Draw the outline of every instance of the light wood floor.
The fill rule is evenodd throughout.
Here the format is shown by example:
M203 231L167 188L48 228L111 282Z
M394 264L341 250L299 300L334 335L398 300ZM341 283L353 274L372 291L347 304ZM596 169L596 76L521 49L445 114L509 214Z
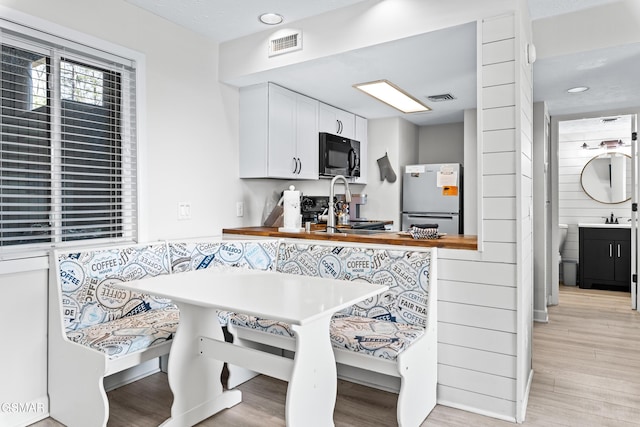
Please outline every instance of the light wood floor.
M524 426L640 426L640 313L630 310L630 295L626 293L582 289L561 286L559 306L550 307L550 322L546 324L535 323L533 333L534 350L533 357L534 377ZM109 427L137 427L156 426L169 416L172 397L165 375L160 373L108 393L111 411ZM284 426L284 412L286 383L261 375L239 387L243 392L243 403L203 421L199 426L244 427ZM339 380L338 396L334 418L336 427L366 427L395 426L395 395ZM512 423L438 405L422 426L514 426ZM49 418L34 425L38 427L61 426Z

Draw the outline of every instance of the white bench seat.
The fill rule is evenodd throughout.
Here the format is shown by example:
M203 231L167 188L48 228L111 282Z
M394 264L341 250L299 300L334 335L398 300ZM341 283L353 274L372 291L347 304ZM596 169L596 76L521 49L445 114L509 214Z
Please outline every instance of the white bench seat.
M109 408L103 382L105 377L168 354L179 322L179 310L171 301L156 296L136 293L117 287L118 283L157 276L207 268L232 268L272 269L279 241L270 240L263 242L250 241L161 242L98 248L83 248L52 251L50 260L49 307L48 391L51 417L70 427L106 426L109 415ZM220 322L226 325L225 313L221 313Z
M179 319L179 311L169 300L122 290L114 286L118 283L170 273L167 245L163 241L157 243L116 247L52 251L50 260L49 305L48 391L51 417L69 427L106 426L110 414L103 379L107 376L168 354Z
M406 350L414 342L425 334L425 328L410 325L358 316L334 316L331 322L330 333L332 344L335 348L344 349L377 357L390 360L396 360L399 354Z
M390 360L396 360L399 354L425 333L425 329L422 327L359 316L350 316L342 314L335 314L332 319L330 325L330 336L333 347L337 349L344 349ZM294 338L294 334L289 324L281 322L243 314L230 313L229 322L236 328L245 328L285 337Z
M137 352L153 346L159 345L173 338L179 322L179 310L174 305L148 311L136 315L120 318L115 320L68 332L67 337L74 342L105 353L109 359L115 359L131 353Z

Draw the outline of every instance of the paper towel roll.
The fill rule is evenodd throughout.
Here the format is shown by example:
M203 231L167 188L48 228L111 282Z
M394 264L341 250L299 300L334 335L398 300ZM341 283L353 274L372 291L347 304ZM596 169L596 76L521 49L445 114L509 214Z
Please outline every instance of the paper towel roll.
M302 231L301 226L300 201L300 191L295 190L295 188L292 184L289 189L284 191L283 197L284 219L283 227L280 228L280 231L297 232Z

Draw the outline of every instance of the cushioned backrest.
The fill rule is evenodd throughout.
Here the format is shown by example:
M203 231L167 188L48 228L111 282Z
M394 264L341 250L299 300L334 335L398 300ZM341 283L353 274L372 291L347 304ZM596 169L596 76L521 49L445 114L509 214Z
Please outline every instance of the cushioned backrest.
M168 300L113 287L111 284L145 278L169 273L167 250L165 242L157 244L57 254L59 278L62 293L62 299L64 322L67 332L157 308L166 307L172 303Z
M431 257L431 252L405 251L322 245L296 244L283 243L279 248L277 264L277 270L281 272L346 280L360 280L390 286L388 291L373 298L354 305L343 312L347 314L387 320L425 327L427 319L428 288Z
M172 272L183 272L219 266L229 266L265 270L270 270L274 268L275 264L278 244L278 240L266 240L264 241L228 241L197 243L187 243L173 242L169 243L169 250Z

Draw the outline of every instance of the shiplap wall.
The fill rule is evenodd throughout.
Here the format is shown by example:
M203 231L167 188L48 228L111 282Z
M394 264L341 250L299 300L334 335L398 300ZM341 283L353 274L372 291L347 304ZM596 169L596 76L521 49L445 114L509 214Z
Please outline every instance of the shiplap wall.
M584 149L580 147L585 143L590 147L596 147L604 140L620 139L626 145L631 143L631 116L622 116L616 126L606 125L594 126L594 122L599 123L599 119L579 120L568 121L559 123L558 168L559 175L558 194L559 222L569 225L568 234L562 254L562 260L579 260L578 223L603 223L612 213L622 221L626 223L631 214L631 201L615 204L606 204L594 200L583 191L580 181L583 168L592 158L605 152L603 149ZM614 151L630 155L630 147L622 147ZM630 180L630 172L626 175Z
M514 421L522 411L523 392L528 379L518 380L518 356L524 359L521 370L530 365L530 327L524 326L524 345L519 345L519 316L526 319L531 317L531 308L524 307L525 301L519 301L519 296L531 291L531 220L528 209L531 198L531 129L520 131L520 126L530 128L531 108L531 74L518 69L520 61L515 16L511 14L480 21L478 34L481 52L481 115L483 147L482 155L482 202L483 252L444 250L439 251L439 368L438 403ZM517 80L524 88L518 88Z
M534 269L533 218L533 90L532 68L528 56L528 50L531 46L532 37L531 22L526 8L518 15L519 21L516 33L515 55L516 63L516 85L518 89L516 100L517 122L516 126L519 137L516 142L516 151L519 157L516 178L520 184L516 191L519 209L517 213L518 269L517 334L517 359L516 422L524 422L529 389L533 377L532 362L533 305Z

